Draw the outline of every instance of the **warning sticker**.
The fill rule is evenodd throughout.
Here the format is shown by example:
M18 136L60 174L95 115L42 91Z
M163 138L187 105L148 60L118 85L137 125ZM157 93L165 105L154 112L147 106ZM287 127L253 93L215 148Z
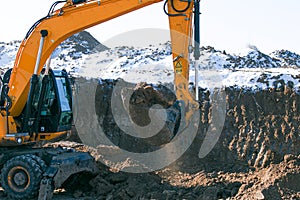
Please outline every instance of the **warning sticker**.
M182 64L180 61L176 63L175 66L175 73L178 74L182 74Z

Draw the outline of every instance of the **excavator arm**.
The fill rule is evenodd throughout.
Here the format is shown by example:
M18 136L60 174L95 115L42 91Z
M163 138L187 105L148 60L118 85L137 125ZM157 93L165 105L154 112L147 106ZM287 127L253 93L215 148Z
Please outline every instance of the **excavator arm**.
M168 13L166 13L169 17L170 32L171 38L172 52L173 58L174 78L174 82L176 93L177 99L181 101L181 105L184 109L184 121L187 125L190 119L194 113L198 108L198 103L194 99L189 92L188 88L189 80L189 66L190 64L189 59L190 47L192 47L192 43L193 41L196 47L195 51L198 52L199 48L199 40L194 41L193 36L198 36L199 34L197 31L193 32L193 16L199 16L199 9L194 10L195 5L198 8L200 0L193 1L189 0L185 1L180 0L176 1L165 1L168 5ZM199 25L200 24L195 24L195 27Z
M50 10L47 16L38 21L30 30L21 44L12 70L8 87L9 110L5 112L7 117L1 117L0 122L3 126L7 123L7 130L2 129L0 133L2 137L8 134L8 128L12 131L16 131L17 123L14 122L14 118L19 116L23 110L30 97L30 86L32 85L33 77L40 74L46 61L57 46L63 41L72 35L83 30L117 17L149 5L163 1L161 0L101 0L68 0L66 1L60 1L54 4L65 3L61 8L55 11ZM199 2L199 0L165 0L165 11L169 18L174 66L176 94L178 99L182 101L187 111L185 117L187 121L192 114L193 110L197 109L198 104L193 99L188 90L189 66L189 47L191 43L193 14L194 2Z

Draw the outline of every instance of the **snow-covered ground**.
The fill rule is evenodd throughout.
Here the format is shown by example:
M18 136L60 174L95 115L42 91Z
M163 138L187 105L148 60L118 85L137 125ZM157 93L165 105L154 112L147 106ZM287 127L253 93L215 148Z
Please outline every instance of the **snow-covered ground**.
M55 51L52 56L52 69L65 69L75 76L83 76L89 78L114 79L121 78L129 82L168 83L173 82L174 76L172 63L171 48L169 42L155 46L139 47L128 47L124 46L108 49L95 40L91 35L84 32L73 36L61 44ZM254 47L250 47L242 51L237 55L228 54L224 51L220 51L208 46L201 48L201 52L200 65L198 66L200 79L199 86L206 88L210 88L226 86L245 87L256 89L276 88L285 85L291 86L298 90L300 86L300 56L295 53L285 50L275 51L269 55L264 54ZM4 70L13 66L14 59L21 41L14 41L9 43L0 43L0 68ZM191 62L190 73L190 82L193 82L195 77L195 69L194 62Z

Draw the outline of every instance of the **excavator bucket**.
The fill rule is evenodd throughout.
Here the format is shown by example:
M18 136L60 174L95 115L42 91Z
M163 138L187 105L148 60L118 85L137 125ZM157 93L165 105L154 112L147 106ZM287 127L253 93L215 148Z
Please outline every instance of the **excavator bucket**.
M39 196L38 199L40 200L44 199L49 200L52 198L54 188L60 188L66 180L72 176L82 173L87 173L91 175L95 175L99 172L94 159L89 153L85 152L79 152L72 149L60 149L54 148L56 149L48 149L51 150L47 152L48 156L51 154L52 158L49 166L43 175L43 178L40 184Z

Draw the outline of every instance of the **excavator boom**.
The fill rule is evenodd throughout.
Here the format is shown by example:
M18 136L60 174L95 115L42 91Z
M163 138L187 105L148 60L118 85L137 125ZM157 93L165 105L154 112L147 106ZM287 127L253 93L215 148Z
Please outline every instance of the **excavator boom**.
M91 1L86 3L75 4L71 2L81 2L79 1L69 1L60 9L52 13L47 17L39 22L31 31L23 41L19 49L14 65L9 84L9 91L8 95L12 101L12 105L10 111L11 116L19 116L25 105L27 98L30 85L30 80L34 70L40 45L41 31L44 30L48 32L48 34L45 38L37 71L40 73L46 61L57 46L63 41L74 34L91 27L117 17L154 3L160 2L160 0L146 0L142 1L134 0L106 0L104 1Z

